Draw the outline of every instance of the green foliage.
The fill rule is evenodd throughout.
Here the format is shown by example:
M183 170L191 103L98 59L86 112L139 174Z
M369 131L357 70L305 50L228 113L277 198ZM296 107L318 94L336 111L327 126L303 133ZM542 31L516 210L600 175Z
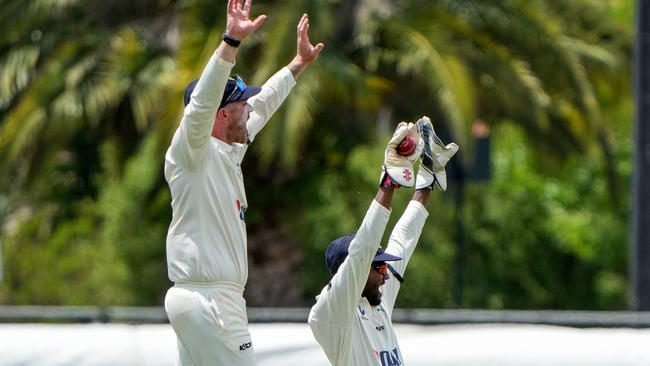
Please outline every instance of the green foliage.
M37 212L20 212L17 216L30 217L21 222L18 230L10 236L5 236L4 249L6 278L4 285L0 289L0 299L16 304L89 305L118 304L127 304L132 302L132 293L128 290L129 272L113 246L101 242L96 229L99 224L96 205L90 202L81 202L78 208L82 213L76 218L58 224L51 219L57 216L53 206L39 207ZM21 219L14 216L17 221Z
M456 207L457 182L451 181L448 193L434 192L429 205L430 215L397 305L411 307L453 307L459 213L464 227L463 300L466 307L625 309L629 179L632 168L629 120L633 114L629 91L633 6L632 0L381 1L256 1L254 14L268 13L268 22L242 46L235 71L258 85L294 56L295 22L303 11L311 13L310 39L328 44L317 63L304 73L292 94L251 147L244 164L249 202L248 228L271 224L300 244L306 305L329 279L322 254L333 238L355 231L375 193L385 141L396 122L430 115L439 134L459 142L463 149L452 164L470 164L473 122L482 118L493 130L492 181L466 184L463 208ZM167 288L164 237L170 220L169 191L162 175L164 153L182 113L181 95L186 84L200 73L224 29L225 5L206 0L90 1L16 1L0 4L0 18L8 31L0 35L0 242L3 250L4 278L0 286L0 303L159 305ZM395 224L411 196L407 190L397 192L389 227Z
M587 159L576 156L557 173L561 178L540 174L532 170L529 162L534 152L516 128L508 127L497 132L493 164L493 181L487 186L471 186L468 193L466 214L467 244L467 265L464 270L467 279L466 302L468 307L511 308L620 309L626 306L627 215L618 215L607 198L607 186L601 166L590 163Z

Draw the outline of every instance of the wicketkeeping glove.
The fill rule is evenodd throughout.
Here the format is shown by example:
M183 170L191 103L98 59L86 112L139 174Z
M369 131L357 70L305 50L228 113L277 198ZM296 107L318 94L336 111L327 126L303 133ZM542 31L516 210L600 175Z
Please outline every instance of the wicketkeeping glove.
M416 189L431 188L435 183L441 191L445 191L447 187L447 181L445 169L445 165L458 150L458 145L452 142L445 146L436 134L428 117L424 116L417 122L417 129L421 136L424 142L424 148L422 152L422 160L417 174L416 183Z
M419 157L425 145L418 132L415 124L411 123L401 122L398 125L385 151L385 156L382 175L380 182L380 186L404 187L413 187L415 182L414 175L413 164ZM398 154L396 148L406 136L410 136L414 138L417 143L416 149L411 155L405 156Z

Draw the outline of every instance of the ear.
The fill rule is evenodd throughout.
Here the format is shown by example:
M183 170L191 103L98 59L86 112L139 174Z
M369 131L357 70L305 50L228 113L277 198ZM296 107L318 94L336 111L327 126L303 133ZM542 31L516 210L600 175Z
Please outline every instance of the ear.
M229 113L225 107L221 107L223 108L218 109L216 116L217 119L219 119L223 120L227 118L228 114Z

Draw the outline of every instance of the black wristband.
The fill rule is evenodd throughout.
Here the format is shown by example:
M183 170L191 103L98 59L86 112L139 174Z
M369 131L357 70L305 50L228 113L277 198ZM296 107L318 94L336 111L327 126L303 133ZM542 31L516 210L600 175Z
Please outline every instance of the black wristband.
M231 37L224 32L221 37L222 40L227 44L233 47L239 47L241 41Z

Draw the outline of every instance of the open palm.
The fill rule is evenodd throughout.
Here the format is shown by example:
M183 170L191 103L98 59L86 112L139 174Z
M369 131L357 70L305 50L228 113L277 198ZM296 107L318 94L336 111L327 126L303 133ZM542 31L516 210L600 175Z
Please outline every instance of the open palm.
M324 43L319 43L315 46L311 44L308 34L309 24L309 19L307 14L303 14L298 24L297 29L297 56L305 63L310 63L314 61L318 56L324 47Z
M260 15L255 20L251 21L249 17L252 0L229 0L227 6L227 20L226 33L230 36L238 40L243 40L249 35L255 32L265 21L267 17L266 15Z

